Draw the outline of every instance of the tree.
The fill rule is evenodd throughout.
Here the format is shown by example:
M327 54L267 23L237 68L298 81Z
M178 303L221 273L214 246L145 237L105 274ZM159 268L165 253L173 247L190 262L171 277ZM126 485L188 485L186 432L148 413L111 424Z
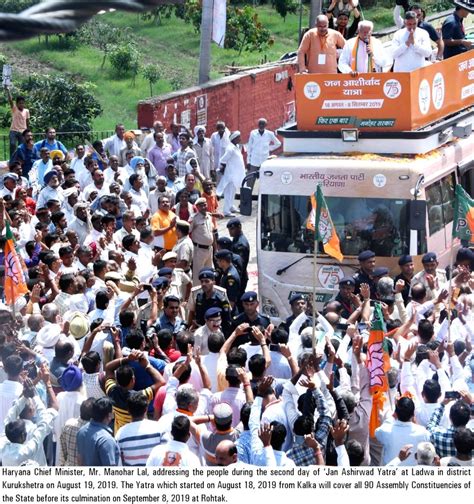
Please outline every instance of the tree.
M287 14L292 13L296 13L297 9L299 5L295 0L274 0L274 3L275 9L278 13L284 20L285 22Z
M226 48L231 48L239 51L239 56L244 50L251 51L262 51L269 45L273 45L274 41L269 30L265 28L259 20L258 15L255 10L251 6L246 6L242 8L231 8L227 10L227 19L225 45Z
M145 12L141 14L141 18L145 21L151 20L153 24L159 25L162 23L162 19L169 19L171 16L174 10L172 5L160 5L149 11Z
M132 37L131 31L129 27L124 28L120 28L97 19L93 19L84 25L78 32L78 36L83 43L93 46L103 53L103 57L100 68L104 68L106 59L110 52L117 46L124 42L130 41Z
M31 114L30 127L35 131L42 131L52 125L59 131L70 131L78 132L76 140L81 141L87 138L92 128L92 121L102 113L102 107L93 94L95 86L89 82L77 83L73 76L55 76L31 74L29 78L21 83L18 92L27 97L28 107Z
M272 45L274 41L269 30L264 27L260 21L256 10L247 4L242 8L227 6L227 17L225 47L237 50L241 54L243 50L250 51L263 51L268 45ZM199 0L187 0L184 5L176 6L176 15L183 18L185 22L190 23L194 26L196 32L200 32L202 9L201 4ZM294 1L292 0L285 0L288 2Z
M147 80L149 84L150 88L150 96L153 96L153 86L160 78L161 77L160 72L158 65L152 64L148 64L143 67L142 74L145 80Z
M124 76L130 74L135 77L138 73L139 65L140 55L133 43L128 43L115 46L110 50L109 58L111 65L118 76Z

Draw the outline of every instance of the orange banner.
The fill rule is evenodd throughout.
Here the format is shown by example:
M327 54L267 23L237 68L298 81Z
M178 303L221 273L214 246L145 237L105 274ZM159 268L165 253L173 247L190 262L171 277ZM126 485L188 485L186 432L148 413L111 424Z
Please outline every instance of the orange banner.
M295 76L296 90L296 115L298 130L339 130L343 128L357 128L362 131L406 131L418 129L474 104L474 51L465 53L411 72L397 73L366 73L353 77L347 74L299 74Z

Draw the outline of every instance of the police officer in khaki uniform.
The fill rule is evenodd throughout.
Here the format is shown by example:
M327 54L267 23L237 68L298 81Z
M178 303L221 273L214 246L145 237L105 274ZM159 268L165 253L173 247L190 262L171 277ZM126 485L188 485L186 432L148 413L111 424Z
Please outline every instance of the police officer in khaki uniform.
M194 246L193 257L193 285L199 285L199 274L202 269L207 267L212 269L213 265L213 251L212 247L214 238L213 231L212 217L207 210L207 202L205 198L198 198L195 204L199 212L194 215L190 227L190 232Z
M236 314L236 306L241 294L240 295L241 287L241 280L238 272L232 263L232 252L227 249L223 249L216 252L215 256L221 275L219 285L226 289L227 294L233 313Z
M199 272L198 277L201 285L192 288L191 294L187 305L188 311L188 325L201 326L205 324L205 313L210 308L216 307L222 309L222 331L227 338L231 331L231 309L225 288L215 285L215 271L209 268L205 268Z

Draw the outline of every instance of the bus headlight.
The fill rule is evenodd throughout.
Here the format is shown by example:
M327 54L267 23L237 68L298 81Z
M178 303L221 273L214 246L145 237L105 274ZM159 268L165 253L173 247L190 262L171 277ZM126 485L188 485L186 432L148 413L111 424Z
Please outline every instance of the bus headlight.
M263 313L269 317L273 317L278 318L279 316L279 312L276 306L271 299L266 297L262 296L262 309Z

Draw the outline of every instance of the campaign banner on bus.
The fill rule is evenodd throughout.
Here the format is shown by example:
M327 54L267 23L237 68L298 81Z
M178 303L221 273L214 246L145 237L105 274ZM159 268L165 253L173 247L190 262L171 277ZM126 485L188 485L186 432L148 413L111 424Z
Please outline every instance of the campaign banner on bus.
M299 74L295 76L296 90L296 115L298 130L339 130L343 128L357 128L362 131L406 131L418 129L474 104L474 54L467 53L433 64L411 72L387 73L363 73L353 77L348 74Z

